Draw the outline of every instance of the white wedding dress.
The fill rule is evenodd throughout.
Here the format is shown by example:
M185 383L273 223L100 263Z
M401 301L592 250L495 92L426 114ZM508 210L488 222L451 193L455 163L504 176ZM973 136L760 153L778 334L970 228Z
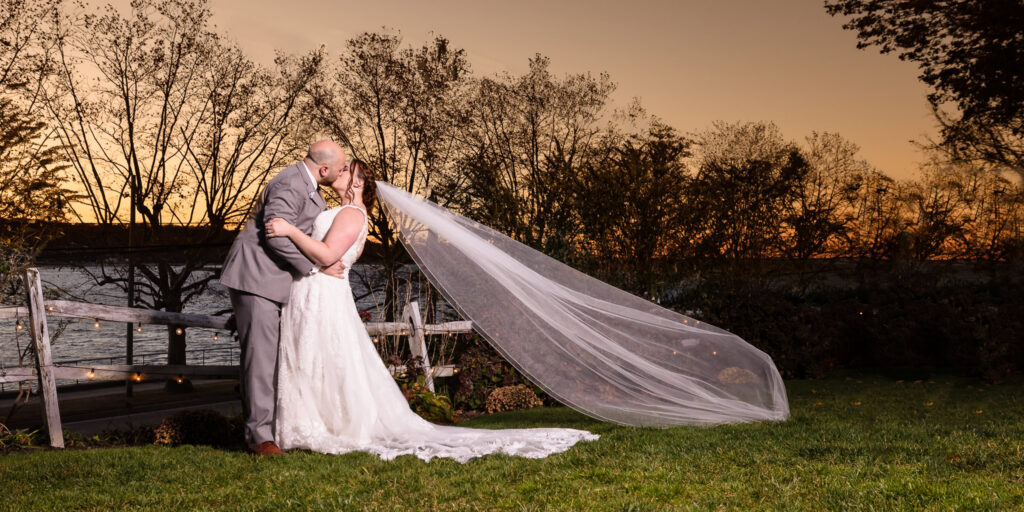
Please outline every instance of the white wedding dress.
M292 285L289 300L282 311L277 383L277 403L275 423L276 442L282 450L301 449L334 454L356 451L370 452L388 460L409 453L428 462L435 457L451 458L461 463L493 452L538 459L567 450L579 441L599 439L598 435L582 430L568 428L482 429L432 424L412 411L397 384L377 352L356 307L347 274L361 253L368 233L365 209L350 205L322 212L314 222L313 238L322 240L338 212L345 207L357 208L364 213L364 227L359 237L342 257L347 278L339 279L319 273L297 279Z

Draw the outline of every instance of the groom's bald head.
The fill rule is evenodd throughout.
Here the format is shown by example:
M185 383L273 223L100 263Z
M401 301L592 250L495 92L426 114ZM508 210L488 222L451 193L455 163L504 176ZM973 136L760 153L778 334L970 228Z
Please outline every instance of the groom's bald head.
M308 168L320 184L327 185L334 182L345 163L345 152L343 148L335 142L328 140L320 140L311 145L304 160Z

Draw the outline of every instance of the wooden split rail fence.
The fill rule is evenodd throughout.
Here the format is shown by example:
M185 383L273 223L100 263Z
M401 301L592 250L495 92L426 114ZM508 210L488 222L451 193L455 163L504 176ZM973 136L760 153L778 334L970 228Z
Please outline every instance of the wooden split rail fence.
M236 379L240 377L240 367L236 365L116 365L63 366L53 364L46 316L102 320L128 323L233 330L229 316L214 316L102 305L64 300L44 300L42 286L38 270L30 267L24 275L28 307L0 308L0 318L28 318L28 327L36 357L35 368L8 368L0 370L0 383L38 380L41 393L44 425L49 434L51 447L64 448L63 435L57 397L56 379L107 380L132 380L139 382L156 377L163 379L173 375L209 379ZM472 332L472 322L462 321L423 325L417 301L405 304L401 322L370 322L366 324L369 335L407 335L411 354L422 357L429 390L434 391L433 377L451 376L456 370L453 365L434 367L430 366L425 339L425 335ZM391 372L404 371L403 367L390 367Z

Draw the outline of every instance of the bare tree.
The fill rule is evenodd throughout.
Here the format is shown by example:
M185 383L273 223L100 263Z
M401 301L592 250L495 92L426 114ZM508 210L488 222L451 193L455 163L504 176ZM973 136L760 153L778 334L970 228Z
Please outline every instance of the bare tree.
M950 161L941 154L933 154L923 167L924 179L913 184L919 192L914 196L919 202L918 222L924 221L925 233L938 233L942 240L933 240L926 248L936 247L929 256L947 258L959 258L991 262L1012 261L1020 256L1024 208L1022 189L1017 183L984 166ZM928 229L929 224L938 224Z
M764 262L769 258L777 258L785 253L791 233L785 221L792 218L810 167L796 144L784 139L776 126L770 123L717 123L713 128L695 135L697 168L689 193L685 216L681 219L693 241L691 255L707 263L719 261L728 266L726 276L745 279L763 277L768 267Z
M957 240L962 240L969 221L966 198L969 185L963 180L964 176L957 172L957 167L933 164L924 167L922 179L913 181L907 184L906 197L908 204L908 231L911 238L911 251L913 258L920 261L941 258L948 258L954 255L953 243Z
M58 234L58 223L66 219L69 210L68 199L71 194L59 176L66 167L60 151L49 143L47 125L32 119L11 100L0 97L0 210L4 213L0 224L0 302L5 302L20 289L21 276L24 270L33 264L35 258L49 239Z
M877 261L891 257L899 251L900 236L906 233L908 218L906 208L905 185L879 171L875 170L859 176L855 182L856 196L846 217L846 221L849 228L843 244L843 254L861 260Z
M771 122L740 122L730 123L723 121L714 121L711 128L691 134L695 142L693 161L696 168L705 166L728 167L740 167L752 161L763 161L775 166L782 165L788 158L795 146L793 142L786 140L777 125Z
M400 35L383 33L363 33L347 41L343 52L333 62L322 49L305 57L303 66L318 71L310 86L312 116L327 133L350 146L354 154L372 165L379 179L410 192L428 194L452 167L461 126L470 69L464 50L453 48L445 38L439 36L419 47L404 46ZM392 227L381 208L372 213L370 235L381 244L381 268L371 276L364 276L366 284L372 289L383 287L384 303L381 307L388 319L398 313L398 294L401 266L408 261Z
M847 226L843 214L847 212L856 196L858 182L865 173L871 172L872 168L868 162L858 157L859 147L835 133L813 133L805 138L806 144L802 151L810 170L798 186L794 208L785 221L791 230L787 254L801 261L820 256L837 256L840 242Z
M282 55L277 58L278 71L276 75L249 60L238 46L220 46L209 57L208 65L203 67L193 102L198 120L196 129L180 139L189 176L184 185L186 204L175 210L175 218L184 224L206 226L213 230L236 229L243 224L259 191L275 170L292 163L308 145L309 126L296 118L301 115L303 90L311 75L310 70L295 65L294 59Z
M584 168L605 155L600 151L592 151L606 134L604 122L609 116L608 99L615 87L607 75L578 74L557 78L549 70L550 62L547 57L537 55L529 60L529 71L521 76L506 74L478 80L472 102L469 124L463 143L458 180L446 188L452 198L460 209L472 217L518 240L555 256L562 256L578 233L573 203L566 191Z
M108 5L93 12L53 11L53 47L43 83L42 102L65 148L76 181L84 190L84 200L79 206L79 219L107 225L127 225L135 243L150 244L165 239L172 225L191 225L196 239L176 253L138 266L142 279L133 287L133 274L103 267L96 280L136 290L128 297L156 310L181 311L187 302L205 291L214 274L201 269L220 255L212 251L239 227L256 193L272 171L290 158L297 158L296 130L291 128L304 77L287 74L283 61L277 76L252 63L235 46L224 43L208 26L210 13L205 0L133 0L128 17ZM185 363L185 332L169 327L168 362L175 364Z
M685 207L690 175L685 159L690 156L691 141L660 121L652 120L644 133L636 133L623 137L609 137L608 158L593 159L592 165L582 168L574 188L568 190L574 198L582 236L576 244L580 253L593 256L598 271L605 280L621 282L624 287L653 296L660 295L659 290L674 275L668 272L671 264L688 246L680 220Z
M14 90L28 87L38 66L43 49L44 32L48 29L47 14L62 4L61 0L0 0L0 94L9 94Z
M60 149L53 145L52 132L45 123L31 114L34 106L31 83L43 52L42 33L46 26L45 13L59 2L36 0L0 0L0 211L4 212L0 225L0 303L17 296L23 271L30 266L47 241L57 234L57 223L66 219L69 209L68 201L74 197L59 177L66 167Z

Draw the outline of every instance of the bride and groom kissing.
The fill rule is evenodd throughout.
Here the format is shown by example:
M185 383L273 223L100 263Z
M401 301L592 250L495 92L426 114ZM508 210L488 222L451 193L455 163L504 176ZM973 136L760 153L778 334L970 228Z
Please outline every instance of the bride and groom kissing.
M481 429L431 424L412 410L375 347L359 315L347 276L362 252L369 230L369 214L377 200L376 175L367 163L357 159L348 160L346 149L331 140L316 141L302 160L282 170L264 187L252 215L233 243L224 263L220 280L229 290L241 348L241 390L246 441L253 454L274 455L295 449L337 454L359 451L373 453L386 460L409 453L429 462L435 456L464 462L493 452L539 459L566 450L581 440L595 440L600 437L587 431L567 428ZM342 206L328 210L320 187L329 186L338 196Z

